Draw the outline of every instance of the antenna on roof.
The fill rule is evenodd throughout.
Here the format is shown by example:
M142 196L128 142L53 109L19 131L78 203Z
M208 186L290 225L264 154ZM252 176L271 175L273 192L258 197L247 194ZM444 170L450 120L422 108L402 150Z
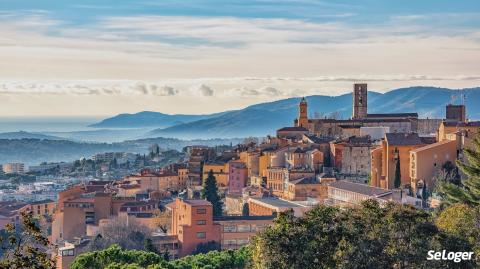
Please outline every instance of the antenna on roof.
M448 104L454 105L455 103L455 101L457 97L456 95L452 94L450 98L450 103Z

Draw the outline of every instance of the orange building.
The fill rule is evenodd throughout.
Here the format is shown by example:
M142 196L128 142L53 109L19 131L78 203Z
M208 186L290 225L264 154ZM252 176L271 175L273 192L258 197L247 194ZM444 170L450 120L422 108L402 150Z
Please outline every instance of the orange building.
M101 220L110 218L118 214L122 205L126 203L136 201L132 198L126 197L112 197L112 193L93 192L91 193L86 193L80 196L67 199L63 199L59 207L63 208L61 211L57 210L52 225L52 243L56 244L65 241L71 241L75 238L85 236L88 229L94 229L90 226L98 226L100 221Z
M38 201L32 202L26 205L19 210L19 212L32 212L33 216L37 218L44 216L53 216L56 211L56 207L57 207L55 202L51 200L41 200L43 201Z
M123 186L125 193L135 194L138 193L147 193L153 191L177 191L186 188L186 176L182 174L181 178L177 172L168 171L152 172L154 171L144 170L138 175L132 175L128 176L123 179ZM125 188L125 184L126 185L136 186L131 188L131 191L127 191L128 187ZM181 172L184 173L183 169Z
M221 226L213 224L213 208L211 203L205 200L182 200L177 198L175 201L166 206L172 211L172 235L176 235L178 237L179 247L180 248L179 255L184 256L191 254L196 250L199 244L205 244L212 241L220 243L221 239L220 232Z
M427 145L436 141L430 137L420 137L415 133L387 133L379 148L372 150L371 155L371 185L375 187L390 189L394 189L394 182L396 166L396 162L399 160L400 164L401 186L403 187L411 185L410 170L410 151Z
M441 170L443 165L448 162L452 163L454 165L457 158L457 155L460 151L456 140L445 140L415 149L410 152L410 169L411 185L414 191L416 191L418 186L423 187L424 183L426 184L427 188L431 190L433 187L436 173Z

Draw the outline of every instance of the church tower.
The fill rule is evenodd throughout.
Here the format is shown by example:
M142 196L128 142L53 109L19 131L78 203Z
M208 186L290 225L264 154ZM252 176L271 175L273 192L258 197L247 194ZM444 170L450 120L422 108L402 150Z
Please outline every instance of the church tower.
M299 110L298 125L296 126L301 127L308 128L308 117L307 106L307 102L304 96L299 104Z
M358 83L354 84L353 97L353 110L352 119L363 119L367 118L367 84L356 84Z

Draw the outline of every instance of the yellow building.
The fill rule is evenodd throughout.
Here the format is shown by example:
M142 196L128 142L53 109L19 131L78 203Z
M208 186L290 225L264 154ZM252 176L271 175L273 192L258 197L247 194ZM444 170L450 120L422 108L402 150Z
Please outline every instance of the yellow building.
M445 140L415 149L410 151L410 169L411 185L413 190L416 191L419 184L423 187L423 184L426 183L427 189L431 189L435 183L435 176L437 172L441 170L443 165L448 162L455 164L458 150L456 140Z
M320 182L314 177L307 177L295 180L288 183L288 187L284 192L283 198L289 200L304 201L309 198L313 198L322 201L328 198L328 187L327 183L335 182L337 180L334 178L325 178Z
M228 185L228 163L205 163L203 166L203 181L204 183L208 176L209 171L213 171L213 173L215 177L217 182L217 186L222 187L227 187Z

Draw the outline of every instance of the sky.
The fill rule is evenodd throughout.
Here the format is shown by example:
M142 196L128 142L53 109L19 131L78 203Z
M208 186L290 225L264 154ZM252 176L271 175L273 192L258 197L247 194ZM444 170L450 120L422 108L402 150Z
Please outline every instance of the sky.
M355 81L369 82L369 89L382 92L397 88L420 85L457 88L480 87L480 0L405 0L399 1L381 0L276 0L200 1L100 0L75 1L71 0L0 0L0 117L17 116L85 116L110 115L148 110L174 114L182 113L201 114L241 108L251 104L299 96L318 94L337 95L350 91Z

